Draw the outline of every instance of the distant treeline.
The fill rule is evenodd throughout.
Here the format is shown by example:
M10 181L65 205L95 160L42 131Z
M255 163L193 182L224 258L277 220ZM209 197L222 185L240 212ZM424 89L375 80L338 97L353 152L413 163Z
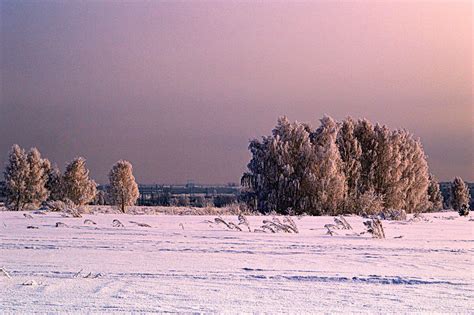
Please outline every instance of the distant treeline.
M63 173L46 158L42 157L40 151L34 147L27 151L17 145L13 145L9 153L7 162L3 173L5 181L0 183L0 199L10 210L19 210L36 208L45 203L48 207L59 208L64 208L94 204L99 205L117 205L124 213L128 205L166 206L223 207L238 202L239 190L238 185L216 186L206 186L190 184L184 186L146 185L138 185L133 175L133 168L130 162L121 160L114 164L109 173L109 183L105 185L97 185L95 181L90 178L85 159L81 157L76 158L67 164Z
M138 185L140 194L137 204L143 206L183 206L204 207L208 206L223 207L235 203L244 201L241 195L241 188L237 186L214 186L200 185L199 189L186 185ZM447 209L451 207L449 200L451 199L451 182L440 182L439 184L443 200L443 208ZM92 203L95 204L109 204L106 200L106 193L109 185L98 185L98 195ZM0 202L6 202L6 195L5 182L0 180ZM474 209L474 183L467 183L469 188L471 197L470 202L470 208Z
M188 184L184 185L138 185L139 193L139 197L137 201L137 205L146 206L180 206L203 207L224 207L239 202L240 192L240 187L234 184L222 185L203 185ZM104 198L99 198L98 202L108 204L107 197L108 185L99 185L99 194L104 193Z
M91 178L84 158L78 157L67 164L63 172L46 158L42 157L38 149L32 147L28 152L16 144L12 146L3 172L5 180L0 193L4 198L6 207L13 210L36 208L42 205L56 209L93 204L116 205L124 212L130 205L165 206L223 207L235 203L245 203L248 209L266 213L324 215L354 214L367 215L376 215L387 209L401 209L410 212L435 211L450 207L462 213L469 213L470 190L460 177L456 177L448 187L441 187L429 170L427 161L421 142L404 129L391 130L387 127L379 124L373 125L366 119L355 120L348 118L339 123L326 115L317 129L313 129L307 124L289 121L284 117L280 118L271 135L250 141L249 147L252 157L241 180L242 188L235 186L213 186L209 187L192 185L180 186L138 185L135 180L131 163L123 160L118 161L110 168L108 184L100 186Z
M442 192L443 200L443 208L446 209L452 208L451 200L453 199L452 194L452 182L441 182L439 183L441 194ZM474 183L466 182L467 187L468 187L470 197L469 206L470 204L470 209L474 209Z

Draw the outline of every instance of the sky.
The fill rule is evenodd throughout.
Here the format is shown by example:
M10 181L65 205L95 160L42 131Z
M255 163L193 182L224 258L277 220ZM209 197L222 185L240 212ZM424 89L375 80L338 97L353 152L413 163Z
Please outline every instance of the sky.
M473 7L471 1L313 1L308 2L262 1L237 2L223 1L20 1L0 0L0 164L4 165L9 149L14 142L26 148L35 147L61 168L76 156L85 156L93 178L100 183L106 182L110 167L121 158L132 162L139 183L184 183L189 180L209 184L238 182L250 158L247 148L250 139L270 134L280 115L316 126L324 113L340 120L347 116L366 118L393 128L406 128L422 140L431 170L440 180L451 180L455 175L474 182L473 99Z

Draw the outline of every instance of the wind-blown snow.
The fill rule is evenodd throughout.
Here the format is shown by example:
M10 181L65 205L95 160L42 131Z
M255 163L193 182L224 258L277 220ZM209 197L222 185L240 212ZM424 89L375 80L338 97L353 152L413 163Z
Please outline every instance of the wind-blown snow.
M326 236L324 224L332 223L332 217L311 217L295 218L300 234L273 234L226 231L223 226L211 225L205 220L214 220L210 216L129 215L108 214L86 215L82 218L65 218L56 213L42 215L31 213L32 219L24 216L22 212L0 212L0 265L12 278L0 273L0 311L5 312L81 312L214 312L355 312L473 312L474 283L472 266L474 249L473 222L452 212L424 215L430 221L403 222L383 221L387 239L380 240L352 234L364 230L361 217L346 217L355 231L335 230L340 235ZM266 217L248 217L252 228L257 228ZM126 227L122 228L111 227L114 219L120 220ZM128 221L150 224L151 228L141 227ZM236 216L227 216L223 218L238 223ZM66 226L56 228L56 222L64 222ZM87 218L98 224L83 224Z

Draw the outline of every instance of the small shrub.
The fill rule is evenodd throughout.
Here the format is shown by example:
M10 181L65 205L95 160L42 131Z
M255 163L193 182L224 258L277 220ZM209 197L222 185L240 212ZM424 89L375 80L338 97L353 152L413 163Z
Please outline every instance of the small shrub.
M407 214L405 210L401 209L402 210L391 209L387 209L380 213L380 218L383 219L388 220L403 221L407 220Z
M467 205L462 205L459 210L458 212L460 216L468 216L469 214L469 206Z
M354 213L358 213L359 215L366 216L376 215L380 214L383 209L383 198L375 193L373 190L369 190L356 199L353 199L349 201L351 204L349 208L354 208L349 212Z
M73 209L76 207L74 203L70 200L68 199L63 200L65 201L49 201L44 203L45 206L51 211L59 212L63 211L67 211L69 209Z

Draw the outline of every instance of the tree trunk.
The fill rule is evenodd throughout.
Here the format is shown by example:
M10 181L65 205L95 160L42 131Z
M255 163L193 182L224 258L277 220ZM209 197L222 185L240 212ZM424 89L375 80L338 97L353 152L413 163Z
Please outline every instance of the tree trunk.
M21 197L20 193L19 195L18 193L17 202L15 206L15 210L17 211L20 211Z

